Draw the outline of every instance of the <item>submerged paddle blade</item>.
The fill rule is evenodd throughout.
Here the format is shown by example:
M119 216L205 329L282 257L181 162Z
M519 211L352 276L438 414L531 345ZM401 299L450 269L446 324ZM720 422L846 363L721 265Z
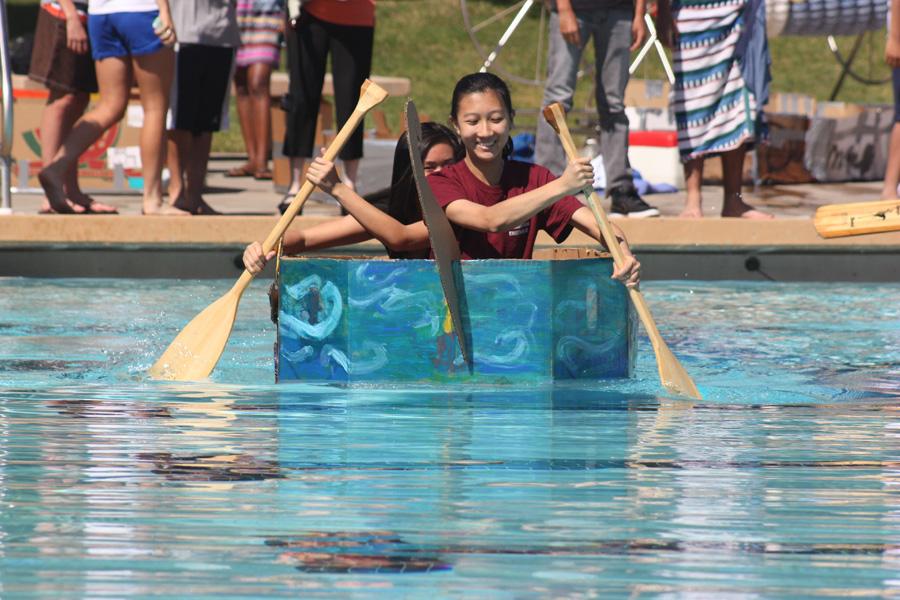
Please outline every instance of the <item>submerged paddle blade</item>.
M662 339L652 315L639 289L629 288L628 292L638 315L651 341L655 353L661 384L669 391L675 394L698 399L702 398L693 381L681 364ZM625 259L615 234L601 205L600 198L592 188L585 188L583 192L603 238L615 264L620 266ZM549 125L556 131L570 161L576 160L578 155L565 120L565 112L561 104L555 102L543 109L543 114Z
M226 345L234 323L240 298L232 289L205 309L186 325L148 372L153 379L181 381L199 380L208 377L216 365Z
M701 400L701 395L693 380L664 342L658 347L654 347L657 359L658 369L661 383L665 389L674 394Z
M896 231L900 230L900 200L884 200L880 201L826 205L818 208L814 218L814 226L821 237L828 238Z

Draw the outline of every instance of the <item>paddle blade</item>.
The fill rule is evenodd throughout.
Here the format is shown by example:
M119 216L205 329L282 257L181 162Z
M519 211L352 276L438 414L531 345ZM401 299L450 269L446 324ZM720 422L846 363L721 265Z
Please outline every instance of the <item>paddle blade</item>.
M629 295L641 321L648 334L655 352L661 384L669 391L678 395L700 399L700 394L693 381L662 339L650 310L639 290L630 288ZM617 238L600 203L600 199L595 190L587 188L584 193L601 234L616 265L622 265L624 260L623 253L619 247ZM561 143L570 161L578 159L577 151L565 120L566 116L563 106L559 103L552 103L543 110L543 114L548 123L557 133Z
M664 388L670 392L677 395L702 400L701 395L693 380L660 337L660 345L654 348L656 355L660 381Z
M821 237L828 238L886 232L900 230L900 200L884 200L880 201L827 205L817 209L814 219L814 226Z
M232 289L205 309L186 325L148 372L151 378L178 381L189 381L207 378L216 365L225 347L234 323L241 295Z

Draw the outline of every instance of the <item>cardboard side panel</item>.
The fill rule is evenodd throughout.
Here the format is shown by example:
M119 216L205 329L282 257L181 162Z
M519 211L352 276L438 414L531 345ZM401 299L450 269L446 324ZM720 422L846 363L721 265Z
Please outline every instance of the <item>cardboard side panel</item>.
M278 335L278 380L283 381L294 380L346 382L349 378L349 351L348 334L349 328L347 260L287 260L281 262Z
M476 379L502 383L533 383L550 381L550 358L552 354L552 336L547 322L552 300L549 261L493 260L480 260L463 262L465 289L469 311Z
M351 380L355 382L424 382L448 380L458 368L464 369L452 328L447 326L447 312L437 271L432 261L416 260L389 261L375 260L371 261L353 261L349 266L350 358Z
M552 261L554 295L552 315L553 327L553 375L555 379L583 379L628 376L631 367L629 313L630 305L625 287L611 279L612 262L609 258L587 261Z

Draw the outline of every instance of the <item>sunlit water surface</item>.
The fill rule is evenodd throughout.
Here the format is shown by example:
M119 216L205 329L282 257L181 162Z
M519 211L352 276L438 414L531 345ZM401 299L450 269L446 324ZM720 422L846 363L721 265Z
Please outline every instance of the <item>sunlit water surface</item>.
M642 337L635 379L552 389L354 389L272 384L272 327L262 282L248 289L227 351L209 382L178 385L148 381L143 373L185 323L226 290L232 282L5 279L0 288L0 598L259 598L544 598L659 597L663 598L886 597L900 593L900 285L675 283L645 284L645 293L663 334L706 396L694 405L660 393L650 343Z

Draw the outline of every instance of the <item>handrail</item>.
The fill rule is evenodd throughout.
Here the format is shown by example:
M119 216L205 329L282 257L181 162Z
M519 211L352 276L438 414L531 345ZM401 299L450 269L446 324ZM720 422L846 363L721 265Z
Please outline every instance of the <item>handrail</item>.
M11 150L14 131L12 83L9 55L8 26L6 0L0 0L0 74L1 78L0 102L2 102L2 123L0 127L0 214L11 214L11 165L12 161Z

